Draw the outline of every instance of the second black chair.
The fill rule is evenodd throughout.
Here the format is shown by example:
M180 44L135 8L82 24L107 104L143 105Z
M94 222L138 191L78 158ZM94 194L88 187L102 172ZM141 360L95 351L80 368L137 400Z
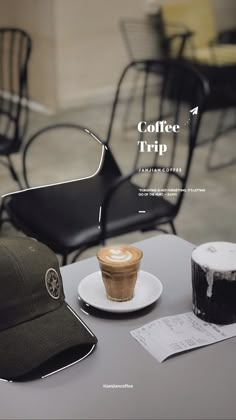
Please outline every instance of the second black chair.
M26 132L28 121L28 67L32 43L29 35L23 30L16 28L0 28L0 156L4 157L7 159L0 162L9 168L12 178L21 186L21 183L18 175L11 158L12 154L19 152L21 146Z

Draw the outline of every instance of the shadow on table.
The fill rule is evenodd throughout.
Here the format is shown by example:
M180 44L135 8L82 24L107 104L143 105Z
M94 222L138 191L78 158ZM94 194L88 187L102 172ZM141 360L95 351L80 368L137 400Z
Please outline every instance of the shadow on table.
M105 319L120 320L139 318L144 316L148 314L155 309L157 305L159 305L161 298L157 301L150 305L142 309L136 310L136 311L121 313L116 313L105 311L95 308L92 306L85 303L79 298L79 308L83 313L96 317Z

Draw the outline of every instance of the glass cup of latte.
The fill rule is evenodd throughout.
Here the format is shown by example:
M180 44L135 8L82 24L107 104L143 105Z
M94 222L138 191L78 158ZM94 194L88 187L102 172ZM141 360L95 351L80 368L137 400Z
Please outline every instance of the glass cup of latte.
M99 263L106 292L107 298L111 300L121 302L131 300L134 295L134 290L137 278L137 276L143 254L141 250L135 247L127 245L123 245L117 246L115 245L102 248L98 251L97 256Z

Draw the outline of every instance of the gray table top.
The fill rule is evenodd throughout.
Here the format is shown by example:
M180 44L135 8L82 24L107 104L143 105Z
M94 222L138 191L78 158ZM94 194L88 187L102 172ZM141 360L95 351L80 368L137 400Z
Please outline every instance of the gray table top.
M190 259L193 245L177 237L170 235L162 235L137 243L144 253L142 269L155 274L162 281L164 288L162 296L158 302L150 307L127 316L106 314L96 310L87 315L77 297L78 284L82 278L98 269L96 258L91 258L63 268L62 270L66 300L95 333L99 341L96 349L87 359L59 373L38 381L17 384L0 382L0 419L236 419L236 342L235 338L214 345L176 356L160 364L130 335L129 331L162 316L173 315L191 310L191 282ZM102 384L132 384L134 388L114 389L105 389Z

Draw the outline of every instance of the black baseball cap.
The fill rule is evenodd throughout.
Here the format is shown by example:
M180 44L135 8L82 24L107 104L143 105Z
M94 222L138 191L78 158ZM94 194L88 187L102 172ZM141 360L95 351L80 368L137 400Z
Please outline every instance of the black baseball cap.
M97 342L97 338L66 302L63 287L62 280L57 257L47 246L33 239L24 237L0 238L0 270L1 274L0 283L0 378L13 381L34 379L44 377L75 363L91 353Z

